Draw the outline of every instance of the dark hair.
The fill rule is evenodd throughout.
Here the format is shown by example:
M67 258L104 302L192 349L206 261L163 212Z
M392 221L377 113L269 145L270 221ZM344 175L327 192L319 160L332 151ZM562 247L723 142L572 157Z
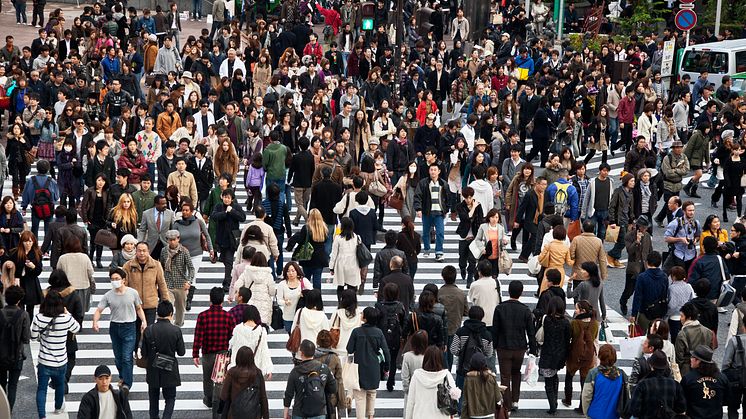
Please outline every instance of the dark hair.
M63 299L61 295L58 291L53 290L49 290L46 295L40 306L39 313L47 317L54 318L59 316L64 313L64 303Z
M699 316L699 311L697 307L691 302L686 302L680 309L680 313L684 315L688 320L698 320Z
M441 274L441 276L446 284L454 284L456 280L456 277L457 273L456 268L452 265L447 265L442 269Z
M704 249L705 253L709 254L717 251L718 243L717 239L712 236L708 236L703 239L702 246Z
M564 226L560 224L554 227L553 226L552 233L553 239L563 241L565 240L567 236L567 232Z
M416 355L423 355L428 346L429 339L428 334L424 329L420 329L414 333L410 339L411 351Z
M419 297L418 301L419 309L422 313L431 312L433 311L433 308L436 301L435 295L429 291L423 290Z
M472 320L476 320L481 321L484 317L485 313L483 308L477 305L474 305L468 309L468 318Z
M353 319L357 314L357 309L358 305L357 298L357 291L350 289L346 289L342 291L339 297L338 308L345 310L345 314L349 319Z
M484 260L480 261L477 265L477 271L479 275L479 278L492 276L492 263L488 260Z
M582 226L583 232L591 233L595 232L596 224L594 220L592 219L588 219L584 221L583 220Z
M261 267L267 267L268 265L267 259L265 255L264 254L260 252L256 252L252 258L251 260L251 264L252 266Z
M551 268L546 270L545 277L551 283L556 285L560 284L562 279L562 275L558 269L554 268Z
M64 270L58 269L54 269L51 273L48 282L49 286L53 289L64 289L71 286L71 284Z
M581 264L581 269L585 270L589 275L589 280L594 288L598 288L601 284L601 280L599 276L599 272L598 265L594 262L590 261L586 261Z
M515 299L520 298L521 295L523 291L523 283L518 280L514 280L509 283L508 291L509 293L509 297Z
M250 261L256 253L256 248L255 248L251 246L245 246L242 250L242 259L248 260Z
M283 269L283 279L287 280L287 276L288 268L293 267L295 270L298 277L298 279L302 281L304 274L302 267L295 261L291 261L286 263Z
M240 287L238 291L238 295L242 298L243 303L247 304L250 300L252 295L252 291L247 287Z
M388 282L383 288L383 295L384 301L390 302L395 301L399 298L399 288L398 284L392 282Z
M249 305L245 307L242 318L242 322L246 322L250 320L254 322L254 323L258 325L262 324L261 316L256 306L252 305Z
M5 290L4 295L7 305L16 305L25 298L25 292L23 288L19 286L12 285Z
M380 314L379 310L374 307L370 306L366 307L363 311L363 318L365 319L366 323L372 324L376 324L380 316Z
M615 348L609 344L605 344L600 347L598 354L599 360L600 365L608 367L615 365L617 361L617 356Z
M242 346L238 351L236 355L236 363L235 368L250 372L246 379L252 380L249 382L254 382L256 376L262 373L260 371L255 364L254 352L250 347L246 346Z
M323 311L323 301L322 297L321 290L317 289L311 289L306 292L305 296L305 300L306 308L312 309L320 311Z
M340 232L340 236L347 240L351 240L354 234L354 224L353 220L349 217L342 217L340 224L341 231Z
M646 263L650 266L656 268L660 266L662 262L662 258L661 254L657 251L653 251L648 254L648 256L646 259Z
M711 289L711 285L708 279L704 278L700 278L699 280L695 281L693 285L692 285L694 292L697 297L705 297L709 294Z
M424 356L422 365L422 369L429 372L437 372L443 370L443 354L441 350L436 346L432 345L433 346L428 346L424 352Z
M161 318L166 318L170 316L174 313L174 307L172 303L168 300L163 300L158 303L157 309L157 316Z
M225 292L223 288L221 287L213 287L210 291L210 301L212 305L218 305L222 304L224 300Z
M648 334L647 336L648 346L654 349L655 350L662 350L663 348L663 340L659 335L655 334Z

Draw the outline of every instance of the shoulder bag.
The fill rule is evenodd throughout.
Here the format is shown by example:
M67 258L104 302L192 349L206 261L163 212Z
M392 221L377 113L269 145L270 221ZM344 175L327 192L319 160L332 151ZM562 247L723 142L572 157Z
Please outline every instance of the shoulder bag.
M370 251L360 239L358 235L357 241L356 254L357 261L360 268L364 268L368 266L372 262L373 258Z
M437 385L437 407L443 414L451 417L458 413L459 404L459 400L451 398L451 387L449 381L447 376L443 378L443 383Z
M336 313L335 318L336 322L333 322L330 332L331 342L331 348L337 348L340 338L340 325L341 321L339 315Z
M541 319L541 322L538 329L535 334L536 341L539 346L543 345L544 341L544 321L547 315L543 315Z
M378 197L383 197L388 193L388 189L386 185L380 180L379 176L378 171L374 171L374 177L372 182L368 186L368 192L372 195Z
M717 300L717 307L726 307L730 305L733 301L735 297L736 293L735 289L730 283L729 278L727 278L724 269L722 257L718 255L717 257L718 259L721 275L723 281L721 285L720 293Z
M95 236L94 240L94 244L106 247L110 249L116 248L118 243L117 235L113 232L107 228L105 228L98 231Z
M312 258L314 251L313 245L309 242L311 233L308 228L308 226L305 226L306 230L306 234L305 242L296 248L292 255L292 259L301 262L307 261Z
M301 336L300 323L301 319L302 309L298 311L296 324L291 333L288 341L286 345L286 349L293 354L297 352L299 348L301 340Z

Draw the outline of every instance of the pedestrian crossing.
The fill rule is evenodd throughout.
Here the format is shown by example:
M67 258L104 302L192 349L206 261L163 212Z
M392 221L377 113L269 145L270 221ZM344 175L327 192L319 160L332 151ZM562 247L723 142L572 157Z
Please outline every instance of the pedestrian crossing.
M100 363L108 365L116 377L113 354L108 334L108 310L99 323L100 332L96 333L92 330L92 314L103 295L110 287L106 269L96 271L97 292L92 297L91 308L86 315L82 331L77 335L78 347L76 366L73 371L66 400L66 415L49 414L48 418L75 417L81 399L93 386L93 372ZM197 315L209 307L209 290L214 286L220 286L223 278L223 267L222 263L211 264L206 254L196 282L196 290L191 311L186 313L183 331L187 354L179 359L182 386L177 389L176 416L198 419L211 417L210 411L202 403L202 367L195 367L191 359L191 348ZM282 418L283 398L287 378L293 366L291 356L285 349L288 334L281 330L269 334L268 342L274 366L272 381L266 382L271 418ZM415 282L417 296L427 283L442 285L440 271L447 263L458 267L458 237L455 231L457 224L446 217L444 249L445 260L441 263L436 262L432 253L430 257L420 256ZM520 245L517 251L509 251L514 261L511 275L499 275L503 299L507 299L508 282L518 279L524 283L524 295L520 300L531 307L537 302L534 293L537 289L536 279L528 275L527 265L517 261ZM375 418L403 418L403 396L399 371L397 381L393 392L388 392L383 381L379 387L375 409ZM523 383L518 412L512 416L529 417L544 417L548 405L541 380L534 388ZM136 418L148 418L148 400L145 370L134 366L135 381L130 393L130 405ZM609 327L606 333L616 341L626 335L626 320L619 314L608 308ZM325 271L321 282L325 312L330 316L336 309L336 287L327 281L329 274ZM574 405L570 408L559 405L558 417L577 417L572 408L578 406L580 387L577 377L574 384ZM371 290L373 269L369 269L366 293L358 298L360 306L369 306L376 302ZM400 230L399 217L395 210L386 208L383 228ZM625 157L609 158L614 174L621 172ZM247 197L243 185L239 184L236 191L238 203L244 203ZM50 271L47 259L40 281L44 290ZM601 157L596 156L589 168L589 175L594 176ZM31 342L32 359L36 365L39 343ZM53 412L53 391L47 395L47 412ZM112 254L106 249L101 262L107 267ZM373 255L384 246L381 236L372 249ZM629 373L632 361L620 361L618 365ZM466 292L466 285L459 277L456 284ZM572 300L568 300L568 314L573 312ZM291 252L284 252L285 262L290 260ZM421 220L416 220L417 231L421 232ZM15 412L14 417L26 417L22 412ZM43 240L43 231L40 227L39 243ZM560 381L564 383L564 371L560 371ZM293 205L291 217L296 213ZM354 408L348 415L354 416ZM5 190L11 190L7 183ZM252 215L246 221L254 220Z

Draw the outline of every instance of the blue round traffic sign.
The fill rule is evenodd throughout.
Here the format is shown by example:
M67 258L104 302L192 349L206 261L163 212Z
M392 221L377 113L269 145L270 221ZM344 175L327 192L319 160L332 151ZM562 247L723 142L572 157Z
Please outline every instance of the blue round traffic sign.
M688 31L692 29L696 25L697 21L697 14L693 10L687 9L682 10L678 11L675 17L675 23L678 29L684 31Z

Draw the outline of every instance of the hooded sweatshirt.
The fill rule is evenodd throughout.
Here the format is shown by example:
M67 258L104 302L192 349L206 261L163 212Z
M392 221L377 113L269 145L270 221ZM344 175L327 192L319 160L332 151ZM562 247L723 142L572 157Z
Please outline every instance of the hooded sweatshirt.
M301 341L307 339L315 343L318 333L322 330L330 330L330 322L326 315L323 311L305 308L301 308L295 315L293 322L292 331L297 325L301 330Z
M431 419L441 418L444 419L449 419L451 416L443 414L437 406L437 387L445 381L446 379L451 389L451 398L460 398L460 392L456 386L453 378L449 371L444 369L436 372L425 371L424 369L418 369L413 374L410 382L405 413L405 419L413 419L415 414L419 417Z
M479 202L485 214L494 207L494 202L493 189L491 185L486 180L482 179L478 179L471 182L468 186L474 188L474 199Z

